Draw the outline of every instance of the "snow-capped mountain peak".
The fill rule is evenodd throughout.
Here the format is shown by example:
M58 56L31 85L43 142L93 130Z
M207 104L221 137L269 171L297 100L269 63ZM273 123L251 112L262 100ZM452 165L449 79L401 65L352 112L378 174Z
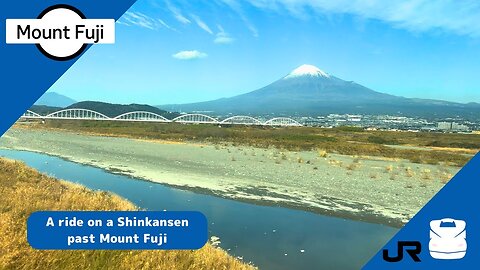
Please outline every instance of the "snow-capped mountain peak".
M287 75L284 79L296 78L299 77L306 76L321 77L328 78L331 76L317 67L312 65L309 65L305 64L297 68Z

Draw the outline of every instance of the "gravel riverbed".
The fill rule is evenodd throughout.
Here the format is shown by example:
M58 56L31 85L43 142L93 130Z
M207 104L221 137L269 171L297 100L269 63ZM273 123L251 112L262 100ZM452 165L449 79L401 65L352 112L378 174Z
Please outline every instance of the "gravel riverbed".
M450 166L415 164L405 160L392 160L369 157L359 157L331 154L324 157L315 151L295 152L270 148L266 149L243 146L219 145L157 141L148 141L123 138L88 135L57 131L20 129L12 128L0 140L0 148L39 152L64 158L76 162L131 176L180 188L227 198L261 204L295 208L340 217L379 223L398 227L410 219L460 168Z

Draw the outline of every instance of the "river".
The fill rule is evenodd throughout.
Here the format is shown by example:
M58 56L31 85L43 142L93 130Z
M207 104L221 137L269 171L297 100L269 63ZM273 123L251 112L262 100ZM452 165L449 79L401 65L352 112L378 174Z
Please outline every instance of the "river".
M140 207L149 210L193 210L203 212L209 220L209 234L220 237L221 242L220 246L232 255L242 257L245 262L251 261L261 269L274 270L293 269L297 270L330 269L359 269L399 230L386 226L320 215L308 212L279 207L263 206L235 201L178 189L151 182L111 173L104 170L67 161L59 158L37 153L0 149L0 156L25 162L29 166L54 177L83 185L91 189L113 192L129 200Z

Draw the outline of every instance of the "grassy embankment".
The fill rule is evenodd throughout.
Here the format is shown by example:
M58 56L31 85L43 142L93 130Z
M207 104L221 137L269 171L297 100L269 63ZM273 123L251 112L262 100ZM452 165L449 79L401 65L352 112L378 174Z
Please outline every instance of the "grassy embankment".
M115 195L104 192L94 192L83 187L51 178L37 172L21 163L7 160L0 158L0 269L130 269L246 269L254 269L251 266L244 264L230 256L225 252L208 244L202 249L195 251L42 251L31 249L26 240L26 221L30 213L40 210L136 210L135 206L129 202Z
M445 163L462 167L470 158L464 154L473 154L480 149L480 134L458 134L398 132L388 131L367 131L360 128L346 127L330 129L301 127L296 128L247 127L243 126L220 127L213 125L193 125L129 122L89 121L59 121L49 120L44 124L36 123L22 126L32 128L47 128L67 130L78 132L91 133L99 135L118 136L140 139L190 141L239 145L246 145L258 147L275 147L281 149L298 151L303 150L317 150L348 155L367 156L406 159L416 163L434 164ZM393 148L386 145L398 145L420 147L426 149Z

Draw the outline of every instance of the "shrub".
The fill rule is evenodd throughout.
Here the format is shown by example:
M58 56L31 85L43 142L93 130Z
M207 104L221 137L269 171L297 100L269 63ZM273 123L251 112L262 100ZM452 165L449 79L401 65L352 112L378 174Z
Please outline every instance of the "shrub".
M328 153L327 151L322 149L318 149L317 152L318 152L318 156L322 158L326 158L328 157Z
M328 163L334 166L338 166L341 167L343 166L343 162L341 161L336 160L332 159L328 161Z
M421 178L424 180L430 180L432 179L431 170L429 169L423 169L421 172Z
M358 165L360 164L353 162L347 166L346 169L351 171L356 169L360 166Z
M415 176L415 174L413 170L409 167L408 166L405 170L405 174L407 178L408 177L410 178L414 176Z

